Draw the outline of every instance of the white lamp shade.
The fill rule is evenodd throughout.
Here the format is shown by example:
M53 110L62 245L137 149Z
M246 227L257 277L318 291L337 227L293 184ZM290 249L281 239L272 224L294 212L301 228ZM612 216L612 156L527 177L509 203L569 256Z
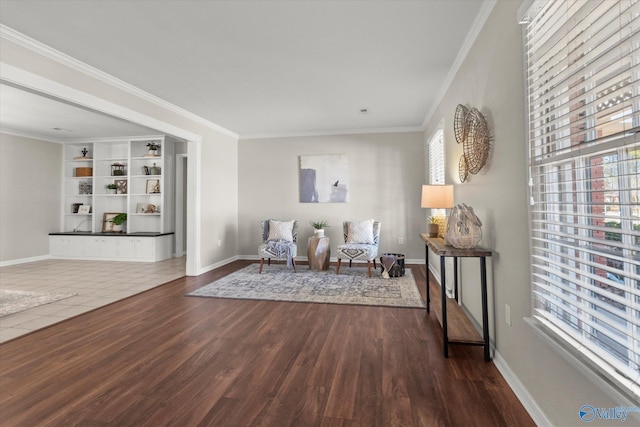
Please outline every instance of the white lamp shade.
M422 185L422 191L421 208L446 209L454 207L453 185Z

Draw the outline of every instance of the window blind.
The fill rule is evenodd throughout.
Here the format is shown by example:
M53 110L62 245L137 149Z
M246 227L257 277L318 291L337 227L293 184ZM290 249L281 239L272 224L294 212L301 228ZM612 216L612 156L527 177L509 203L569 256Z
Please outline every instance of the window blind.
M430 139L428 147L429 159L429 184L434 185L445 185L445 167L444 144L444 133L442 128L439 128ZM446 209L431 209L432 216L442 217L446 217Z
M534 319L567 348L587 359L590 365L636 401L640 396L640 136L640 2L636 0L605 1L563 0L537 1L524 30L528 107L529 156L531 207L532 314Z
M429 141L429 183L432 185L445 185L444 154L444 144L443 129L438 129Z

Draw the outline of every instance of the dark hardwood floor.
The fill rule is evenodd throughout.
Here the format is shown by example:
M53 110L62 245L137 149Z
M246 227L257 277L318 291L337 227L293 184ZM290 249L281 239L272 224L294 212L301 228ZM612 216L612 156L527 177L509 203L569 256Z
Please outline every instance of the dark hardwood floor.
M184 294L250 263L238 261L200 276L178 279L144 293L76 317L0 345L0 426L421 426L530 426L535 425L493 364L483 360L482 347L450 346L450 359L443 359L441 331L433 312L427 316L425 309L415 309L184 297ZM424 295L425 266L411 266Z

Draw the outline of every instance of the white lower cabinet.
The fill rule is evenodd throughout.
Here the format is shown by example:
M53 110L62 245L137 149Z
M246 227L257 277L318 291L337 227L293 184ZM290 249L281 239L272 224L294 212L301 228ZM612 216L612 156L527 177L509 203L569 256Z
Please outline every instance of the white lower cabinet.
M69 234L62 233L49 235L49 242L50 254L51 258L76 259L154 262L170 258L173 254L173 234L154 235L150 236L122 235L114 236Z

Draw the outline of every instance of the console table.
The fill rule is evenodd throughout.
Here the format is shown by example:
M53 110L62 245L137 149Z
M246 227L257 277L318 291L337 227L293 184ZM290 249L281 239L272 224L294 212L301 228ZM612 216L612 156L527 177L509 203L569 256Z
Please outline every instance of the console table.
M448 344L480 345L484 347L484 360L491 360L488 318L487 285L486 270L486 257L492 256L492 251L486 248L478 247L471 249L459 249L446 244L442 238L429 237L425 232L419 236L426 243L425 254L425 261L428 268L428 252L430 248L436 256L437 254L440 258L441 307L441 320L443 332L444 358L448 357ZM456 303L449 305L449 310L457 310L454 317L459 323L467 323L470 327L463 325L458 329L472 329L471 334L476 335L475 331L457 303L458 299L458 257L472 257L479 258L480 264L481 293L482 305L482 324L483 334L482 339L461 337L449 338L447 318L447 303L445 261L445 257L452 257L454 261L454 293ZM427 270L426 275L426 304L427 312L430 312L430 297L429 274Z

